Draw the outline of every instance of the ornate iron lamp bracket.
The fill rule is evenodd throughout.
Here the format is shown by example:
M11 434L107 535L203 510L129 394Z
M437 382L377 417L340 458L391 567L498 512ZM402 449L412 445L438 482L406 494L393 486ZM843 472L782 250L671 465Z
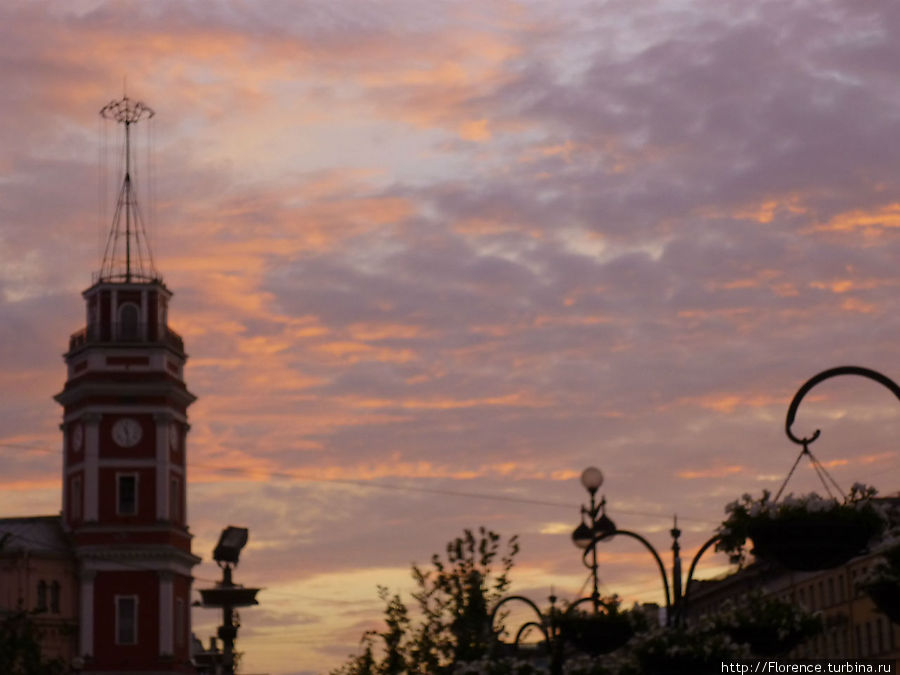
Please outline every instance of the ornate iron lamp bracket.
M826 370L809 379L797 392L790 404L787 414L785 428L786 434L794 443L802 445L806 448L820 436L820 430L816 429L810 437L798 437L793 433L791 428L794 422L799 405L805 395L815 386L823 381L839 375L859 375L880 383L893 392L900 401L900 387L893 380L878 372L867 368L855 366L842 366Z

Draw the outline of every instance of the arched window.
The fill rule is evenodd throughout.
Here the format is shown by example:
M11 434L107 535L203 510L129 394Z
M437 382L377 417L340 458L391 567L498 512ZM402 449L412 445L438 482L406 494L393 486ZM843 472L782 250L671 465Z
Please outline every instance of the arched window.
M60 613L60 585L58 581L52 581L50 588L50 611L53 613Z
M37 611L47 611L47 583L43 580L39 580L37 587Z
M133 340L139 338L139 310L137 306L131 303L124 303L119 310L119 338L126 340Z

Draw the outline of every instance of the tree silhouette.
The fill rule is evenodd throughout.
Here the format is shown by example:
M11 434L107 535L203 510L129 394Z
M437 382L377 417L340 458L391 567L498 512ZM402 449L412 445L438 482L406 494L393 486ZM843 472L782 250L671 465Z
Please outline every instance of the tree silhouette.
M428 570L413 564L412 575L417 587L412 596L416 611L411 613L399 594L391 595L385 587L379 587L379 596L385 603L385 630L367 632L362 639L362 653L353 657L331 675L439 675L450 672L455 663L479 660L489 653L493 639L490 623L489 608L495 604L510 586L509 573L519 549L516 536L511 537L503 547L500 535L481 527L476 534L469 530L447 544L445 556L433 555ZM376 658L376 643L381 642L381 654Z

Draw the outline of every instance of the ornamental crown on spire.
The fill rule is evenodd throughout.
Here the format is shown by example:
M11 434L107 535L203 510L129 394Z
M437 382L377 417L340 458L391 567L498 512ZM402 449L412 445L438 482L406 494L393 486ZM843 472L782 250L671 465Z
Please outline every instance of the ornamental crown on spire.
M125 167L124 175L118 194L114 216L106 242L97 282L141 282L160 281L161 277L155 268L147 237L143 218L138 204L135 186L132 176L132 151L131 127L140 121L152 118L155 112L143 102L130 100L126 95L121 99L111 101L100 110L101 117L124 125L124 145Z

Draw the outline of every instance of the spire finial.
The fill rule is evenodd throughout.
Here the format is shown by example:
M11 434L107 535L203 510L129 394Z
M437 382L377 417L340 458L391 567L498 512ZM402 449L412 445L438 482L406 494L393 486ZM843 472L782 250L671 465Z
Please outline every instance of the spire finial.
M136 192L131 176L131 126L143 120L149 120L156 113L141 101L133 101L124 93L123 98L111 101L100 110L100 116L124 125L125 135L125 173L119 193L113 220L107 240L99 277L100 281L151 281L159 278L154 266L136 196ZM124 237L124 261L118 244ZM123 80L123 92L126 92L127 76Z

